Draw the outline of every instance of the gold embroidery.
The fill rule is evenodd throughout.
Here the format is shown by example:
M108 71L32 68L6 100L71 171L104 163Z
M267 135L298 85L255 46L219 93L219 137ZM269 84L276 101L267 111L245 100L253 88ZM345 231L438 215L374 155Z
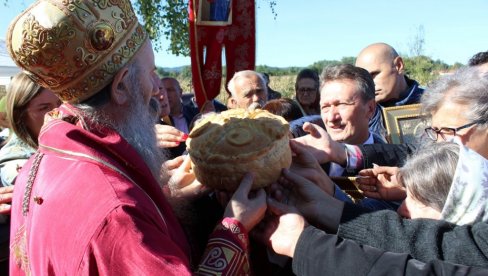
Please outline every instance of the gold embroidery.
M63 0L63 4L66 5L67 9L75 14L81 22L85 22L85 21L88 17L88 16L92 14L90 10L85 6L86 7L82 7L82 3L79 3L82 1L69 1Z
M64 52L70 40L74 38L75 32L66 22L60 22L55 26L50 29L44 29L32 15L25 20L23 27L24 31L22 35L23 39L23 44L21 48L14 53L17 58L17 62L23 67L35 67L42 66L51 67L56 65L57 69L64 74L72 74L72 68L68 67L68 63L65 59ZM36 76L36 81L39 81L42 86L57 86L64 81L57 78L53 78L54 74L46 72L46 76L42 78ZM38 49L44 49L39 52Z
M15 21L9 28L8 35L8 49L15 62L26 71L34 81L51 90L64 101L75 103L80 102L92 96L109 83L117 72L129 62L146 40L147 35L143 28L138 22L129 0L101 0L95 1L60 0L56 1L38 1Z
M25 229L25 225L21 225L17 230L14 237L13 241L11 243L10 248L11 254L13 257L16 265L20 267L24 271L26 275L31 275L29 261L27 251L27 234Z

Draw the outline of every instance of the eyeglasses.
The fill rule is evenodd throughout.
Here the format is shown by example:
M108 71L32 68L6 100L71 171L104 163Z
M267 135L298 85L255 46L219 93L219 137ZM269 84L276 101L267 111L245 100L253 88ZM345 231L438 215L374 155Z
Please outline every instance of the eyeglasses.
M458 131L472 126L484 122L480 120L476 120L478 121L471 122L462 126L455 128L443 127L439 129L437 128L429 127L425 129L425 134L426 134L428 138L432 139L433 141L437 141L438 139L439 134L445 142L446 140L446 136L450 137L455 136Z
M311 88L305 87L303 88L298 88L298 92L303 93L309 93L316 92L317 90L317 88Z

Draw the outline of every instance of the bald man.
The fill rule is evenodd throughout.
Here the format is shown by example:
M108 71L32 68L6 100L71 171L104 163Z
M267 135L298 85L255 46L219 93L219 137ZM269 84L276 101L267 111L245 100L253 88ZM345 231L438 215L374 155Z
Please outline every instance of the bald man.
M419 86L418 82L405 76L405 71L403 59L398 54L393 47L384 43L376 43L368 46L361 51L357 57L355 65L365 69L372 75L375 85L375 100L379 105L369 124L371 131L384 136L384 128L382 120L381 109L383 107L398 106L419 103L424 90Z
M368 46L360 52L356 60L356 66L366 69L372 76L375 83L375 101L384 107L391 106L395 106L418 103L423 92L424 91L415 80L410 79L405 75L405 71L403 59L397 53L394 48L387 44L383 43L376 43Z

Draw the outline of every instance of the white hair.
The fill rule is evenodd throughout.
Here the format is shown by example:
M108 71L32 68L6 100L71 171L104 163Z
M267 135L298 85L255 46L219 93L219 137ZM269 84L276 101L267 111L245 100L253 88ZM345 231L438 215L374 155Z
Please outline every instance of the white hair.
M235 95L236 91L235 86L236 81L241 78L249 78L252 76L257 76L264 87L266 87L266 82L263 75L262 74L252 70L242 70L244 71L239 71L235 73L231 80L229 81L227 86L228 90L231 94L232 98L233 97L237 96Z

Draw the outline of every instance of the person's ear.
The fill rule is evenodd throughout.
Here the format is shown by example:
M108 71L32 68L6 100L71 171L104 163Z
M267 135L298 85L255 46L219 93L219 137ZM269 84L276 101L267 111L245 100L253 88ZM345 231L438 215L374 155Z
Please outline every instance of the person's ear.
M403 59L399 56L395 58L393 62L394 62L394 65L398 73L403 74L404 74L404 63Z
M231 96L228 100L228 107L229 109L233 109L237 107L237 101L232 97Z
M129 84L130 80L129 75L129 71L127 66L126 66L120 70L119 71L115 76L112 83L111 90L111 99L118 105L125 105L129 100L129 93L131 93L129 90Z

